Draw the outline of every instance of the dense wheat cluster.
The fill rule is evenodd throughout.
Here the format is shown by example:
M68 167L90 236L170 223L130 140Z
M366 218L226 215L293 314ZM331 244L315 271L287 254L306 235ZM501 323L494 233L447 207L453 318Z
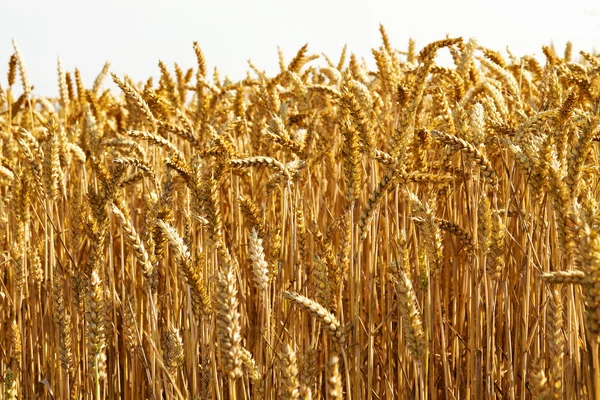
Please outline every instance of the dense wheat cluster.
M600 121L600 59L597 55L544 48L545 60L501 55L472 41L446 37L417 51L411 40L406 51L395 50L382 27L383 46L372 51L376 69L344 50L339 60L311 53L305 45L289 60L280 53L280 73L270 77L251 63L247 77L237 83L208 72L201 48L194 42L198 65L188 69L159 62L160 78L139 83L111 72L107 63L91 87L84 87L79 71L67 71L58 63L58 97L34 97L23 57L16 44L0 89L0 373L3 398L108 399L371 399L592 398L600 394L598 339L600 331L600 206L598 202ZM448 68L435 63L439 52L450 52L454 65ZM120 91L102 88L111 76Z

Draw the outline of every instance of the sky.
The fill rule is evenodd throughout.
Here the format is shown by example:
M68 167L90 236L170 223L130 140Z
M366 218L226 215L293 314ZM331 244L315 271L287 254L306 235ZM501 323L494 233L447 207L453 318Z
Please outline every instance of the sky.
M107 0L99 1L86 0L20 1L0 0L0 85L6 87L7 62L13 51L12 39L18 44L28 70L35 95L54 96L58 94L56 67L59 55L66 70L79 69L85 85L89 87L106 61L110 61L112 71L121 76L127 74L138 82L159 74L158 59L172 67L174 62L186 68L196 65L192 43L197 40L206 57L209 69L218 68L222 77L244 78L250 58L257 67L272 74L278 71L278 45L289 62L302 45L308 44L309 53L325 53L336 61L344 45L357 56L372 60L371 49L381 45L379 23L384 24L393 47L405 51L409 38L414 38L418 49L432 41L444 38L448 34L453 37L476 38L479 44L504 52L507 46L516 56L541 54L541 46L552 43L561 54L568 39L573 42L575 50L600 50L600 2L588 0L555 1L522 0L486 1L463 0L407 1L306 0L293 2L284 0L208 1Z

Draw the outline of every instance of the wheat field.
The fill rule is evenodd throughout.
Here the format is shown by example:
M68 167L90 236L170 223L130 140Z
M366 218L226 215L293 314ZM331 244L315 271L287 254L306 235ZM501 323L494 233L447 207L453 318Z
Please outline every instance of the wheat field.
M193 44L198 64L190 68L158 62L159 78L140 82L112 73L108 62L89 88L84 87L79 70L67 71L58 63L56 97L33 96L23 55L15 43L0 90L0 396L7 399L527 399L600 398L599 332L600 328L600 146L600 57L589 53L543 47L544 58L503 56L471 39L446 38L416 49L414 41L397 51L381 26L382 46L371 51L375 67L345 50L333 59L303 47L291 58L279 52L280 71L271 77L251 63L245 80L233 81L209 70L199 44ZM452 67L436 63L442 51L452 56ZM120 90L104 89L111 78Z

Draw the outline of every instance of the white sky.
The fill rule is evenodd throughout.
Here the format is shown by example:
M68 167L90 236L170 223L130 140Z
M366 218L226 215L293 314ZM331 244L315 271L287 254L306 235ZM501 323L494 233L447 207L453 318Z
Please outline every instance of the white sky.
M106 60L110 61L114 72L121 75L126 73L136 80L145 80L149 75L157 76L159 58L171 66L176 61L184 68L196 66L191 42L198 41L205 55L210 69L217 65L223 78L227 74L235 79L243 77L248 67L247 60L252 59L254 64L270 73L277 72L277 45L281 47L288 61L305 42L312 53L324 52L336 61L344 44L359 57L372 58L370 49L381 44L378 27L383 22L394 47L405 50L410 37L415 38L418 49L431 41L441 39L448 33L452 36L475 37L480 44L502 51L508 46L515 55L540 54L541 46L553 42L561 54L567 40L572 40L576 51L600 49L600 2L589 0L555 1L522 0L486 1L465 0L405 1L347 1L309 0L296 1L274 0L247 1L135 0L60 0L48 1L0 0L0 85L6 87L7 62L12 52L12 38L19 44L36 94L56 96L56 60L59 55L68 70L79 68L86 86L90 86Z

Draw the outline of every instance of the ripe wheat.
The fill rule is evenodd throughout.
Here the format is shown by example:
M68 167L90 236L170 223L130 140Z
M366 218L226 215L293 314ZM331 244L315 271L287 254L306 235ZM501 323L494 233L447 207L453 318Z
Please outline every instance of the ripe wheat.
M562 57L551 47L544 47L545 60L502 54L461 38L448 38L426 45L419 53L412 39L405 51L395 50L382 26L382 46L373 50L374 71L345 49L338 60L314 54L304 45L290 60L280 51L280 71L272 77L250 63L251 72L240 82L209 74L200 45L193 43L197 66L188 69L159 62L158 79L141 82L111 74L118 91L102 88L111 67L106 63L88 90L78 70L68 71L58 61L57 97L40 97L33 93L26 66L26 55L15 44L0 95L0 398L147 399L176 398L194 399L525 398L600 398L600 207L598 181L600 177L600 57L591 53L573 54L570 44ZM435 63L438 51L449 51L455 65L445 68Z

